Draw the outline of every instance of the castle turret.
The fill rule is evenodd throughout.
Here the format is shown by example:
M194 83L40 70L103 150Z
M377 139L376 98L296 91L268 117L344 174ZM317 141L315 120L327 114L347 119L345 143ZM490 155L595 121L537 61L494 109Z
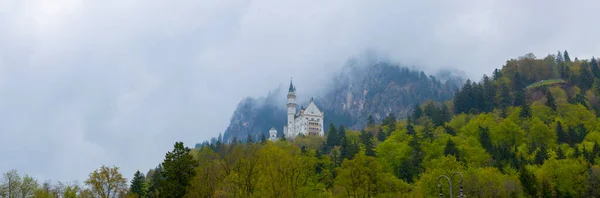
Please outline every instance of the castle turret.
M277 130L275 128L271 128L269 131L269 140L274 142L277 141Z
M294 128L295 122L294 124L295 119L296 109L296 96L295 92L296 90L291 79L289 90L287 95L288 101L286 107L287 105L287 112L288 116L287 125L287 131L284 131L285 135L288 136L294 136L296 135L292 133L296 130Z

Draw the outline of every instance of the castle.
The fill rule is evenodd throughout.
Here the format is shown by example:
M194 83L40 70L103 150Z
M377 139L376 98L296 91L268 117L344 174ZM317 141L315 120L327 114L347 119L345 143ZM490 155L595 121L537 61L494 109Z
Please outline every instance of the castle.
M296 136L300 134L307 135L313 135L324 136L324 130L323 126L324 120L324 113L320 111L314 102L312 97L307 107L301 107L299 112L296 111L296 89L294 85L290 82L289 90L287 96L288 101L286 107L287 105L287 116L288 114L287 123L283 128L283 132L286 138L286 139L293 140Z

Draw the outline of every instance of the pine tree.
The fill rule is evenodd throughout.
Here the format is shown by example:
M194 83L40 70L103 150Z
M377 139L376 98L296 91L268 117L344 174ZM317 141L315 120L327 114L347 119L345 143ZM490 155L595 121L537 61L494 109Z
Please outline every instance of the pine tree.
M247 136L246 142L247 144L251 144L254 143L254 142L251 135L249 133Z
M591 65L591 69L593 74L595 78L600 78L600 68L597 60L593 57L592 57L590 65Z
M562 125L560 121L558 121L556 126L555 131L557 135L558 141L558 143L566 143L568 142L567 135L564 131Z
M455 156L459 161L459 151L456 145L452 139L449 139L447 142L447 143L444 150L444 155L450 155Z
M262 144L266 143L267 139L264 133L262 133L261 136L261 142Z
M585 63L581 65L579 72L579 79L578 77L579 82L578 85L582 90L581 92L583 92L583 90L586 90L590 89L593 84L594 80L593 68L591 71L588 64L586 63Z
M557 107L555 101L555 99L549 90L548 92L547 90L546 95L547 100L545 104L547 104L545 105L549 107L554 111L556 111Z
M413 116L412 116L415 121L419 119L423 114L423 112L420 106L418 104L414 106L413 109Z
M519 180L520 180L526 194L534 198L537 194L536 179L534 173L529 171L525 166L521 166L520 170L519 171Z
M414 129L414 128L410 122L408 122L406 126L408 136L409 135L415 135L416 133Z
M480 126L479 129L480 133L479 134L479 139L482 145L486 150L489 153L493 153L493 147L491 139L489 135L489 130L488 128L484 128Z
M373 150L373 146L372 135L364 130L362 130L360 136L362 142L365 147L365 155L368 156L375 156L375 151Z
M369 115L368 119L367 120L367 126L371 126L375 125L375 121L373 117L371 116L373 115Z
M523 118L530 118L532 115L531 108L528 102L525 102L521 107L520 117Z
M560 159L565 159L566 157L564 152L560 146L559 145L557 152L557 158Z
M198 165L198 163L189 153L191 149L184 147L183 142L176 142L173 151L171 151L166 154L164 162L161 164L163 165L162 174L165 179L161 183L159 187L161 196L168 197L172 197L179 198L184 196L187 188L190 184L190 180L194 177L195 173L195 169Z
M534 163L540 165L544 163L544 159L545 161L548 157L548 156L547 152L544 146L542 146L536 153L534 157Z
M381 129L379 129L377 135L377 137L378 141L382 141L381 142L385 141L386 137L387 139L385 132Z
M329 149L333 148L336 144L337 146L339 141L338 133L334 124L333 126L333 123L330 123L327 133L327 137L326 144Z
M541 186L541 197L544 198L550 198L555 197L552 194L553 189L550 183L547 179L543 179Z
M578 147L575 147L574 150L573 158L579 158L581 155L581 153Z
M342 151L341 152L342 158L351 160L359 151L360 149L359 145L354 141L351 140L347 138L345 130L343 124L339 129L339 135L344 138L339 139L342 141L341 144Z
M587 131L583 124L580 124L576 127L578 128L577 132L578 131L577 141L580 142L582 142L585 138L586 134L587 136Z
M502 74L500 70L496 69L495 69L493 73L493 77L492 75L493 80L496 80L502 77Z
M567 51L565 50L563 54L564 56L564 61L567 62L571 62L571 60Z
M508 86L502 83L503 84L500 84L497 90L496 97L495 95L495 100L496 106L497 106L503 109L511 105L513 100L511 94L510 95L510 90Z
M599 146L598 142L595 142L593 146L592 152L593 156L595 156L600 157L600 144Z
M396 118L394 113L390 113L387 117L382 120L382 124L380 125L387 126L390 128L390 131L395 131L396 123Z
M135 193L138 197L146 197L146 194L145 177L138 169L134 175L133 179L132 179L130 187L130 191L131 193Z
M564 58L561 52L559 50L555 58L556 60L557 65L559 65L563 63L564 62Z

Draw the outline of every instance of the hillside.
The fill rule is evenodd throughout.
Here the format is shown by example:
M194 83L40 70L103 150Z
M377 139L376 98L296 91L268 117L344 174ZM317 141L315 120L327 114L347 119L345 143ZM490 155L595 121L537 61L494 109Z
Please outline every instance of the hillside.
M485 74L479 82L467 81L451 99L444 102L426 101L417 106L402 120L389 115L380 121L367 119L365 128L351 130L341 125L330 125L325 136L300 136L292 141L280 140L273 142L262 139L240 139L227 144L218 141L213 144L203 144L193 150L184 146L182 142L175 143L173 150L166 153L164 161L145 175L137 171L133 178L129 189L118 167L102 167L94 171L85 182L93 188L82 188L76 183L38 184L36 180L28 175L20 176L16 170L7 171L0 182L0 195L18 197L16 193L39 197L94 197L101 185L114 185L112 192L120 197L436 197L441 193L448 197L449 191L445 181L440 189L437 183L440 176L460 172L465 177L453 179L454 195L458 195L458 186L462 186L465 197L600 197L600 67L596 60L571 60L565 51L565 55L552 55L539 59L530 54L509 61L500 69L495 70L490 78ZM239 107L244 111L269 114L269 109L258 111L252 106L263 106L272 98L266 97L259 100L247 100ZM104 175L112 179L103 179Z
M316 105L325 113L325 131L329 123L341 124L353 129L365 128L367 117L372 116L376 121L380 121L387 115L392 113L401 118L405 117L411 111L414 106L427 100L442 101L450 99L453 93L463 81L461 77L450 71L440 72L437 76L444 81L437 79L422 72L386 62L358 63L350 62L331 80L325 94L314 96ZM271 127L275 127L281 135L283 126L287 120L284 100L279 100L274 97L286 97L277 90L261 98L246 98L239 103L231 118L230 123L223 135L222 141L228 141L234 138L245 139L249 134L256 139L267 133ZM215 143L218 139L213 139L211 143Z
M531 54L508 61L502 68L494 71L492 77L485 76L478 82L467 81L453 99L445 102L425 102L411 112L407 119L398 120L388 117L377 123L371 121L362 131L347 130L342 126L330 126L326 138L313 136L299 137L292 142L287 141L251 143L218 144L206 145L193 151L194 156L200 161L204 169L198 170L198 174L216 173L214 181L200 175L197 182L190 185L189 192L204 195L220 194L225 196L258 197L280 196L291 197L439 197L438 176L460 172L464 175L463 186L464 194L469 197L600 197L600 121L598 117L600 89L600 68L595 60L572 60L566 55L551 55L540 60ZM222 165L231 164L246 168L225 170ZM199 191L199 185L211 184L208 191ZM283 181L274 188L268 186L274 181ZM448 196L447 185L441 191ZM271 170L279 170L274 174L267 174ZM539 83L548 79L552 83ZM247 184L240 181L254 181Z

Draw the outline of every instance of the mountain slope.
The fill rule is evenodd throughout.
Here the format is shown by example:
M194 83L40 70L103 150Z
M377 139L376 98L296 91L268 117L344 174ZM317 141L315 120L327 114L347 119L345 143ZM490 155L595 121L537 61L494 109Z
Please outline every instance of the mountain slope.
M325 127L331 123L356 129L364 127L368 116L373 116L376 121L380 121L386 116L392 113L399 117L405 117L412 109L415 104L419 104L427 100L442 101L450 99L455 91L462 82L462 78L455 76L448 71L442 74L446 81L442 82L435 77L429 76L422 72L386 62L375 62L367 65L347 64L332 81L324 94L315 97L315 101L319 108L325 112ZM261 99L247 98L241 101L232 116L231 121L224 134L223 141L228 141L234 138L245 140L249 134L255 139L260 138L262 134L266 134L271 127L275 127L281 136L286 117L285 103L275 97L283 96L280 89Z

